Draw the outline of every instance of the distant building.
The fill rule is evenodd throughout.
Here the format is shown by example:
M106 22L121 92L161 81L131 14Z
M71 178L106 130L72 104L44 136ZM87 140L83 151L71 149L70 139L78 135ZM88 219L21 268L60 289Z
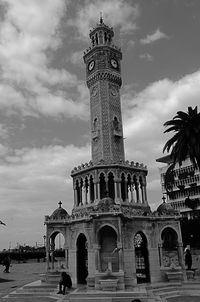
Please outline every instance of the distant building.
M171 185L171 188L167 195L167 202L171 204L171 205L175 210L179 210L182 216L192 220L195 216L200 215L200 172L197 168L196 170L193 165L188 158L182 165L183 166L176 165L174 171L174 181ZM166 171L168 167L172 161L169 155L163 157L156 160L158 162L165 163L166 165L160 168L159 167L161 178L161 182L163 195L167 193L164 184L164 179ZM188 197L193 209L187 206ZM192 210L195 209L195 211Z

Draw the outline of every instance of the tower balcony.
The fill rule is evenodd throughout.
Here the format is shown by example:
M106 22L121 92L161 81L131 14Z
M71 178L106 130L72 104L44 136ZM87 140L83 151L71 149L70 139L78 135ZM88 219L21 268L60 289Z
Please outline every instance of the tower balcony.
M147 171L147 166L142 163L140 163L132 161L131 162L127 160L126 161L120 160L120 162L113 162L107 163L103 161L105 160L102 160L98 162L100 163L95 164L91 161L90 161L87 163L83 163L77 167L73 167L75 168L71 171L71 174L72 176L77 174L91 169L102 167L115 167L120 166L118 167L134 168L139 171L140 170L148 172Z

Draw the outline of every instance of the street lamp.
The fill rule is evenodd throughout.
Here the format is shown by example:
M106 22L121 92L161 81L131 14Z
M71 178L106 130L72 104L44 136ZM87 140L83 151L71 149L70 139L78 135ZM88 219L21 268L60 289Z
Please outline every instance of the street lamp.
M44 244L44 248L46 245L46 235L43 236Z

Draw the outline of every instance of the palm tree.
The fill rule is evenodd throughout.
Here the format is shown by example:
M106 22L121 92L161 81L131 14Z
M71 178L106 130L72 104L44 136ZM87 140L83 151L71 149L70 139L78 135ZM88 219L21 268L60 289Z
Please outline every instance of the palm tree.
M171 120L164 123L164 126L170 127L163 132L166 133L173 131L175 132L173 137L167 141L163 149L163 154L165 151L170 152L172 163L168 168L166 172L165 179L165 187L168 192L170 187L169 185L173 180L173 170L177 162L181 166L183 161L189 158L195 168L200 168L200 113L197 112L197 105L193 110L192 107L188 107L188 112L178 111L176 116Z

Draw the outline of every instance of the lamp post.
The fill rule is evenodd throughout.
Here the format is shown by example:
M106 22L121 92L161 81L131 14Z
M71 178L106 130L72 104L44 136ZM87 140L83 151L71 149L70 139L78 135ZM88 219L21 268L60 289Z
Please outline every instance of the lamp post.
M46 235L43 236L44 244L44 251L45 253L43 262L45 262L46 256Z
M43 236L44 243L44 247L46 250L46 235Z

